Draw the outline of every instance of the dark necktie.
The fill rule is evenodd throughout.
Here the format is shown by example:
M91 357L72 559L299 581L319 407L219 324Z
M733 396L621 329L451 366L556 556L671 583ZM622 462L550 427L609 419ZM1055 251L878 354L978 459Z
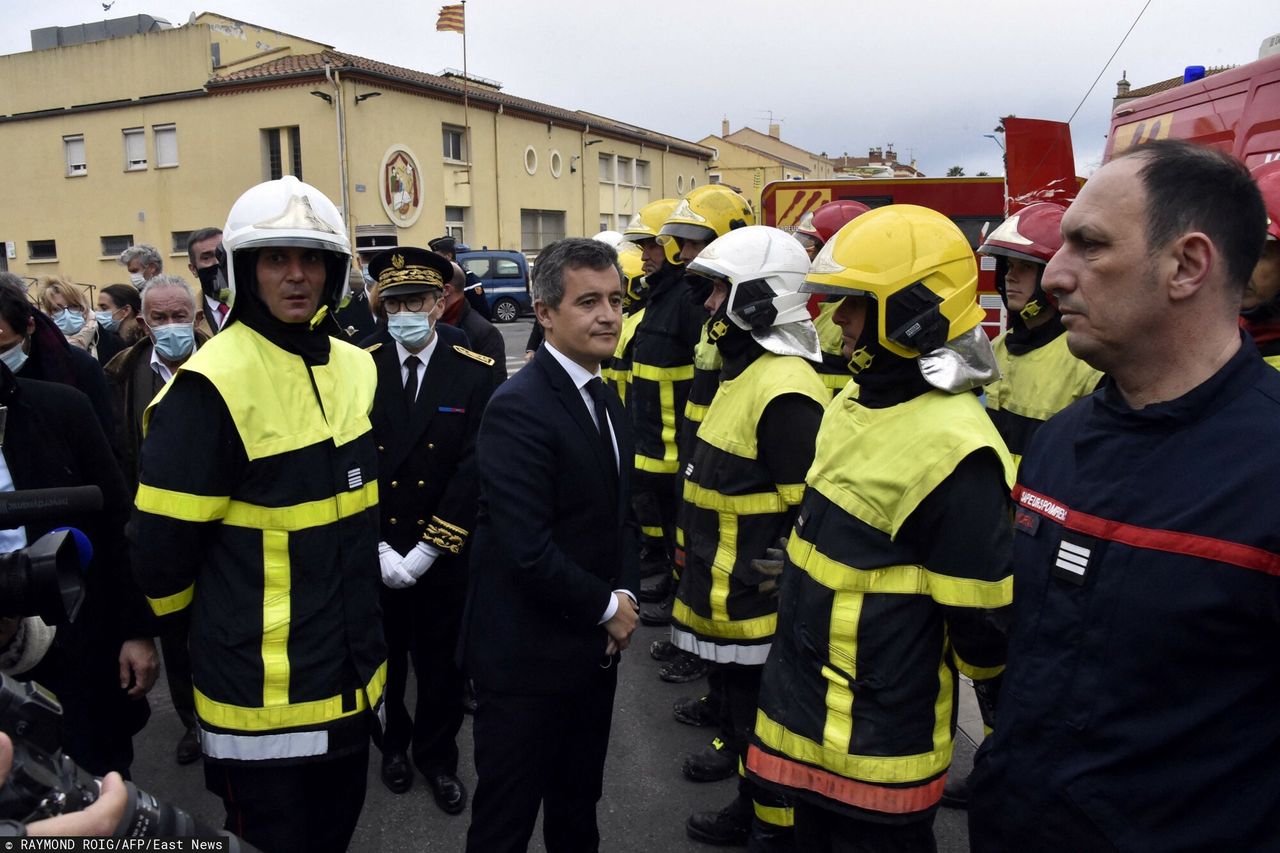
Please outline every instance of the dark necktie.
M616 474L616 464L613 441L608 419L605 399L606 389L600 377L594 377L586 384L586 388L593 401L596 420L605 454L611 470Z
M408 407L412 408L415 403L418 390L418 367L421 363L420 359L415 355L411 354L404 361L404 365L407 370L407 375L404 388L405 396L405 400Z

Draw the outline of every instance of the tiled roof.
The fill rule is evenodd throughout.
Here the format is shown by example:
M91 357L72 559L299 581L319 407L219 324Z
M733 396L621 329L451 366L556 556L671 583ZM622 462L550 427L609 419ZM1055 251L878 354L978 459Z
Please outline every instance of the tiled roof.
M1155 94L1173 89L1184 84L1182 75L1139 88L1131 89L1127 94L1118 96L1116 98L1126 100ZM1206 67L1205 75L1206 77L1233 69L1238 66Z
M724 138L728 141L758 150L759 146L754 146L735 137L754 138L780 146L788 150L792 157L804 157L819 161L829 159L784 141L779 138L761 132L751 127L744 127L731 133Z
M334 50L326 50L316 53L284 56L250 67L214 76L207 85L210 92L257 84L323 75L326 64L347 76L352 75L458 100L464 96L461 79L430 74ZM588 113L568 110L477 85L468 87L467 96L472 105L494 109L514 110L572 127L589 128L591 132L665 148L708 160L712 153L708 148L687 141Z

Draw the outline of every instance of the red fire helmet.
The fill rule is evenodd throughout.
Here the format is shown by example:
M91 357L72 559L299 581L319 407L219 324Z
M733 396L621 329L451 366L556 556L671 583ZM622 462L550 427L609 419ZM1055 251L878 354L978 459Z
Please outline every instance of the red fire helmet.
M1061 223L1066 208L1046 201L1027 206L1008 218L990 234L978 249L978 253L1017 258L1045 265L1062 246Z
M815 238L823 245L827 242L846 224L858 216L871 210L868 206L859 202L850 200L837 200L822 205L815 210L803 216L797 227L797 232Z

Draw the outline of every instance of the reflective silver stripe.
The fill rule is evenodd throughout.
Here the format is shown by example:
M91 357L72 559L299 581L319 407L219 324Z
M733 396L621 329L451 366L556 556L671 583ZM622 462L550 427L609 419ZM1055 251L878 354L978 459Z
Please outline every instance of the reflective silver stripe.
M328 731L287 733L250 736L214 733L201 729L200 734L202 751L206 756L217 759L252 760L265 760L302 757L327 754L328 748Z
M728 643L712 643L698 638L689 632L673 627L671 631L671 642L682 650L695 654L702 659L718 663L731 663L743 665L764 665L771 647L770 643L743 645Z

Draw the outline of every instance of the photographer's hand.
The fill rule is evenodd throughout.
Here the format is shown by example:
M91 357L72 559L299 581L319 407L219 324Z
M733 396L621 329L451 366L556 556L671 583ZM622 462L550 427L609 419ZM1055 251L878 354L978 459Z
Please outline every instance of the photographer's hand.
M124 782L118 773L112 772L103 778L98 800L86 809L30 823L25 827L29 836L90 836L107 837L113 834L123 816L128 801ZM12 764L13 754L12 742L7 734L0 733L0 787L4 784Z
M158 655L154 641L150 638L136 638L125 641L121 646L119 657L119 669L120 685L122 689L128 689L128 695L134 699L142 698L153 686L158 675L159 663Z

